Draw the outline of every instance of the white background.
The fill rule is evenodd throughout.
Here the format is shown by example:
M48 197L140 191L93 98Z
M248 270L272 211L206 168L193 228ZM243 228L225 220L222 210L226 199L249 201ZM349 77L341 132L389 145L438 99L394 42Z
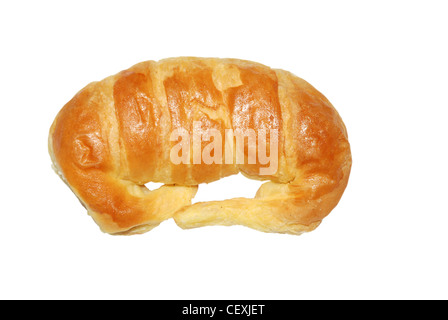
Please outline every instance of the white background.
M0 63L1 210L0 217L0 298L6 299L448 299L448 212L446 201L448 186L447 161L448 25L446 1L221 1L140 1L2 1L0 5L1 58ZM347 126L353 154L352 174L346 191L339 204L316 231L300 236L261 233L244 227L209 227L183 231L169 220L145 235L126 237L103 234L70 191L52 170L47 150L48 130L58 111L76 92L87 84L127 68L138 62L185 55L241 58L288 70L310 82L334 104ZM237 176L201 187L196 200L208 200L239 196L253 196L259 184Z

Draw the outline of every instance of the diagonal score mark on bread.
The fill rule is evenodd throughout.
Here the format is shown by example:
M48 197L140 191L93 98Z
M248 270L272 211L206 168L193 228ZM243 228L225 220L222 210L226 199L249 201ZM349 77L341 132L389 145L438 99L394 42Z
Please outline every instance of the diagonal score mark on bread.
M307 82L286 71L275 69L250 61L229 59L182 57L143 62L98 82L93 82L81 90L59 112L50 130L49 149L54 168L84 205L102 231L113 234L127 234L142 233L152 229L166 219L173 218L181 228L193 228L210 225L242 225L265 232L299 234L315 229L338 203L347 185L351 166L351 153L345 126L336 110L324 96ZM190 162L176 164L171 161L170 151L178 142L170 140L171 133L178 128L193 136L198 127L202 133L212 129L224 138L213 147L226 147L229 143L225 138L228 131L275 132L276 150L270 144L272 136L263 144L258 139L254 146L245 140L242 161L233 153L229 161L194 162L194 143L188 144ZM265 181L253 199L240 198L191 204L200 183L208 183L240 172L248 178ZM275 172L266 172L266 161L250 163L250 147L259 148L266 145L272 161L277 160ZM149 182L164 183L162 187L150 191L143 185ZM209 139L196 145L201 153L213 141Z

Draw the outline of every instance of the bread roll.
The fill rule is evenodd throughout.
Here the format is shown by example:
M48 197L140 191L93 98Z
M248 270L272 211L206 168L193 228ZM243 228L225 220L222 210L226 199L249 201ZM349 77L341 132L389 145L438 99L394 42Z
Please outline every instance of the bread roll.
M90 83L75 95L56 116L49 133L49 151L55 170L80 200L102 231L111 234L134 234L148 231L172 217L179 226L184 229L212 225L241 225L265 232L297 234L314 230L338 203L347 185L351 166L351 154L345 125L336 110L324 96L307 82L284 70L273 69L255 62L233 59L183 57L140 63L98 82ZM249 179L265 180L253 199L240 198L191 204L199 184L208 183L240 172ZM149 182L164 183L162 187L149 191L144 185ZM236 133L247 134L239 140ZM256 133L255 139L251 139L250 133Z

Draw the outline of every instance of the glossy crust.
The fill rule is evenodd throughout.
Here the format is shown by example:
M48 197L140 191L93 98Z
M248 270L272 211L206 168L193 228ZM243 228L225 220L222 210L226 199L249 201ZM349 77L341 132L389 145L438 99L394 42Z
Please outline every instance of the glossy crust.
M182 228L191 228L209 225L242 225L266 232L298 234L315 229L321 221L338 203L347 185L351 166L351 155L346 129L338 113L327 99L307 82L286 71L273 69L260 64L244 60L183 57L143 62L99 82L90 83L62 108L51 127L49 137L49 150L55 170L77 196L103 231L112 234L129 234L146 232L170 217ZM261 164L234 163L218 164L173 164L170 160L170 150L176 142L169 139L174 129L184 128L193 134L193 121L199 121L202 131L212 128L224 133L225 129L275 129L278 133L278 171L269 175L260 175ZM190 204L199 184L211 182L239 172L252 179L269 180L260 187L254 199L241 198ZM143 185L149 182L165 183L159 189L150 191Z

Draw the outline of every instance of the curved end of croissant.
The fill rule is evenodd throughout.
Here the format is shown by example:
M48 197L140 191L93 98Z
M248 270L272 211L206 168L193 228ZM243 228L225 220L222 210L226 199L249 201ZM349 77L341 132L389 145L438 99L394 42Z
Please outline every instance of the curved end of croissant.
M183 229L189 229L207 226L224 226L239 225L248 227L262 232L298 235L315 230L326 216L333 210L340 200L348 183L351 167L351 157L347 156L346 162L342 168L342 177L335 187L325 194L318 190L328 191L328 180L316 178L311 182L307 181L285 183L265 182L259 189L254 199L238 198L221 201L201 202L183 208L174 215L174 219L177 225Z
M172 216L175 212L184 206L189 205L197 190L196 186L163 186L158 189L150 191L144 186L122 178L115 159L111 151L109 131L105 124L108 122L101 118L104 113L102 101L95 97L93 87L89 85L78 93L58 114L50 130L48 141L48 147L55 171L70 188L84 206L103 232L114 234L133 234L148 231Z

